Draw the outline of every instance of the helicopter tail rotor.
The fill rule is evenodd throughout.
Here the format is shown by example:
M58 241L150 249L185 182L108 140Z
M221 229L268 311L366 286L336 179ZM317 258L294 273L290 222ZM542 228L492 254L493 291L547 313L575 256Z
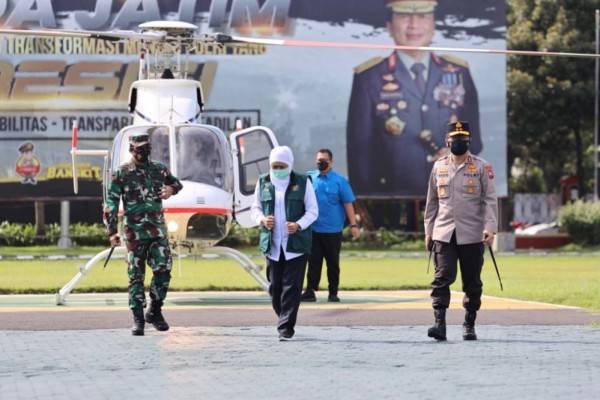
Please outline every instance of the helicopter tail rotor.
M77 161L77 156L78 134L78 121L74 119L72 129L72 141L71 150L72 168L73 186L75 194L78 194L78 184Z
M78 139L79 133L78 128L79 128L77 119L74 119L72 127L72 136L71 151L72 169L73 181L74 193L78 195L78 177L77 160L77 156L93 156L108 157L110 151L106 150L82 150L78 149Z

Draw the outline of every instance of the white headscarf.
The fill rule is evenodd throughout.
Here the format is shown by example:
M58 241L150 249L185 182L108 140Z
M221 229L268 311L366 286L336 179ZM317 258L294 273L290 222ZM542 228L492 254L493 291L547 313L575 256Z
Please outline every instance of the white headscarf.
M290 172L293 168L294 158L292 151L288 146L279 146L272 149L270 154L269 161L270 165L276 162L280 162L289 166ZM270 173L271 182L276 186L286 187L289 183L289 176L284 179L275 178L271 172Z

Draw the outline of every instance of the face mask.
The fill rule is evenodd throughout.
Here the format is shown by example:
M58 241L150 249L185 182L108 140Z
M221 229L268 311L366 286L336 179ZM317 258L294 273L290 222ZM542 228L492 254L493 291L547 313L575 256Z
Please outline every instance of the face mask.
M328 166L329 166L329 162L322 160L321 160L317 162L317 166L319 171L323 171L327 170Z
M286 179L290 174L290 169L288 168L284 168L286 169L272 169L271 171L273 176L278 179Z
M450 143L450 149L451 153L457 156L459 156L463 155L468 151L470 143L469 141L461 140L455 140Z
M141 146L132 148L133 158L134 156L135 160L141 163L145 163L148 161L151 151L151 146L149 144Z

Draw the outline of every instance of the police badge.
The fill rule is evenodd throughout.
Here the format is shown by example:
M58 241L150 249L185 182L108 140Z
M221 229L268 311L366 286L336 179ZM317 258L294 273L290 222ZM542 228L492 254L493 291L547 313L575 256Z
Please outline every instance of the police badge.
M401 135L406 125L406 123L398 118L397 116L392 116L385 121L385 125L386 131L392 135L397 136Z

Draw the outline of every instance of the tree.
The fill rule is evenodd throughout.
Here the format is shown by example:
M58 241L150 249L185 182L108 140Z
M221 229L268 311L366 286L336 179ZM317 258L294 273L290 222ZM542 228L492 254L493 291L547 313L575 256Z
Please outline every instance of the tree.
M524 168L537 167L542 171L544 180L549 191L557 191L560 177L574 174L579 178L582 196L588 191L593 178L592 157L594 114L594 60L588 59L510 56L508 62L508 166L512 166L516 158L525 164ZM593 53L595 49L595 10L598 6L597 0L509 0L508 15L508 48L521 49Z

